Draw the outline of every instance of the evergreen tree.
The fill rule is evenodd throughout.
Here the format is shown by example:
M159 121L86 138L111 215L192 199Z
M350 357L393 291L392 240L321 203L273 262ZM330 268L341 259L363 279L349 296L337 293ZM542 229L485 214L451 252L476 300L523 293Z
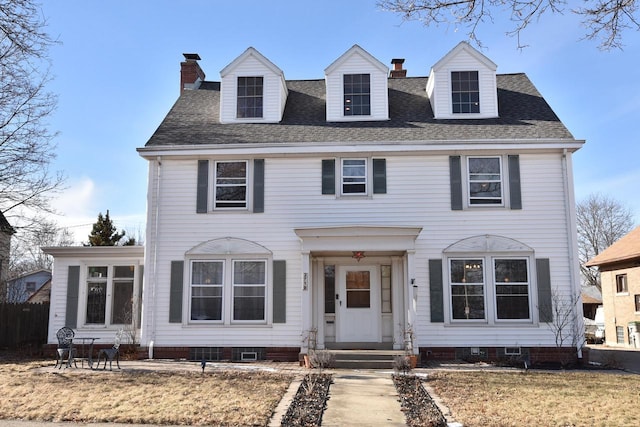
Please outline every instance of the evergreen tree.
M105 217L100 212L97 220L94 224L91 232L89 236L89 246L116 246L126 233L123 229L119 234L109 215L109 210L107 210Z

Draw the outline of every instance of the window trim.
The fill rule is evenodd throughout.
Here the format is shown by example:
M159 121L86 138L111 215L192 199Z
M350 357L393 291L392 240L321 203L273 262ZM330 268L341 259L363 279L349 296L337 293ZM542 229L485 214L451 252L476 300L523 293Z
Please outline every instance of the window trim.
M251 210L251 203L253 192L253 179L252 162L248 160L237 160L233 159L223 160L214 159L210 164L212 164L210 172L212 185L210 190L211 194L211 202L210 211L247 211ZM217 165L220 163L244 163L246 172L244 185L245 191L244 207L236 206L225 207L223 206L217 206L218 202L217 197L217 187L229 187L232 185L219 185L217 181Z
M514 256L492 256L493 276L492 285L494 292L494 314L496 323L513 322L528 322L532 321L533 306L532 305L532 288L531 283L532 279L531 272L531 261L528 257ZM525 260L526 264L527 282L513 282L521 286L526 286L527 288L528 312L529 318L506 319L498 318L498 286L509 286L503 284L507 282L501 282L498 284L496 277L496 260Z
M225 327L243 325L251 326L272 325L272 299L273 285L271 271L273 260L270 256L266 257L260 257L238 254L225 255L221 254L212 254L211 256L205 255L196 255L188 257L185 261L188 266L184 272L184 281L188 284L183 292L183 307L188 308L182 312L184 325L193 326L207 325ZM234 314L233 307L235 294L234 273L234 265L236 261L252 261L263 262L265 267L264 302L264 315L262 320L234 320ZM221 320L195 320L191 319L192 307L192 285L191 281L194 262L223 262L222 307Z
M480 71L476 69L472 70L466 69L453 69L448 73L449 79L450 100L449 107L451 116L456 117L466 117L464 116L476 117L482 113L482 105L481 101L482 97L481 84L481 75ZM469 94L476 93L476 91L470 89L465 91L460 90L454 91L453 85L455 81L453 77L454 73L458 74L463 73L475 73L477 77L477 97L478 95L477 107L478 111L472 111L466 112L460 111L456 112L453 105L463 105L463 102L454 102L454 94ZM473 107L472 101L471 100L468 104ZM470 82L473 80L466 80Z
M191 259L188 264L189 266L188 272L189 280L187 281L188 285L188 297L189 301L188 308L188 323L196 322L199 323L223 323L225 316L225 299L226 301L225 290L226 264L224 260L216 259ZM194 287L202 287L204 284L198 284L194 285L193 280L193 265L198 262L203 263L216 263L218 262L222 264L222 282L220 285L214 284L210 287L219 287L221 290L221 295L222 301L220 319L192 319L193 297L193 291Z
M506 196L508 193L508 189L506 186L505 171L503 155L477 155L479 156L469 155L465 157L465 177L464 181L465 183L466 205L470 208L493 208L498 207L503 208L507 206ZM476 180L472 181L471 174L470 161L474 159L498 159L500 170L500 177L499 181L493 180ZM488 182L490 183L499 182L500 186L500 203L472 203L471 186L472 182ZM496 198L486 198L474 197L478 200L493 200Z
M347 118L356 117L370 117L372 108L371 101L372 97L371 84L371 73L344 73L342 76L342 116ZM348 76L368 76L369 81L368 84L368 92L347 92L345 78ZM348 96L364 96L368 97L368 104L359 104L357 107L361 108L368 105L368 113L353 114L353 110L348 110L350 99L347 99ZM356 106L355 103L350 106L352 107ZM352 111L348 115L347 111Z
M114 277L114 273L115 267L134 267L134 276L125 280L133 282L132 297L132 320L130 325L136 325L141 306L141 301L139 300L140 282L140 277L142 266L139 261L128 259L112 262L104 262L97 260L82 261L80 264L80 276L78 294L78 321L79 329L99 329L116 330L128 325L117 323L112 323L113 315L114 281L117 282L118 278ZM105 319L104 323L87 323L88 288L90 267L107 267L106 290L105 313L104 312ZM124 281L124 278L120 278L120 281Z
M498 252L488 252L484 253L472 252L467 254L454 254L445 257L446 263L446 282L444 287L445 297L445 324L452 325L470 325L477 324L491 326L501 326L513 324L521 325L526 324L534 325L539 321L535 309L537 302L537 298L534 287L535 273L534 266L535 260L532 253L513 253L509 254ZM497 288L495 277L495 261L504 259L525 260L527 264L527 272L528 278L527 289L529 318L524 319L498 319ZM466 261L475 260L482 260L483 266L483 289L484 319L453 319L452 264L453 259ZM488 270L487 266L492 266Z
M268 276L269 276L267 259L252 259L232 259L232 264L230 276L231 276L231 283L230 281L231 293L230 297L231 303L231 323L236 324L253 324L258 323L263 324L267 322L267 306ZM239 287L260 287L264 288L264 310L262 319L249 320L235 319L235 313L233 308L235 304L236 290ZM237 262L259 262L264 264L264 283L259 285L257 284L239 284L235 283L235 270Z
M240 75L236 77L236 120L247 120L264 119L265 82L266 78L262 75ZM261 79L261 95L240 95L240 79L251 79L249 78L257 79ZM260 115L240 115L240 98L245 99L260 99L261 106L259 108ZM243 107L244 110L256 109L258 107ZM253 87L257 87L255 84Z
M622 273L620 274L616 274L615 277L616 295L627 295L629 294L628 285L628 280L627 275L626 273Z
M348 197L353 196L369 196L372 179L371 174L372 167L368 166L372 159L365 157L346 157L344 158L340 158L340 195ZM362 161L364 165L364 175L345 175L345 161ZM345 185L357 185L360 184L364 184L365 189L364 192L357 192L349 193L345 192ZM365 179L363 183L358 182L345 182L345 178L359 179L361 178Z

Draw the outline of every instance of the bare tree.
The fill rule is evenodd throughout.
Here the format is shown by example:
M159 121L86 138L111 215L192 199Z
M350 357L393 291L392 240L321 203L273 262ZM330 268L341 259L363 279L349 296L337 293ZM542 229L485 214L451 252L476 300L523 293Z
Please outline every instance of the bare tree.
M468 38L481 47L481 43L477 36L478 28L483 24L490 24L494 22L494 16L507 11L513 27L507 34L518 38L518 47L524 47L520 41L520 33L533 22L538 20L546 13L564 13L567 9L567 0L378 0L378 7L400 14L404 20L419 20L427 26L445 23L459 25L468 28ZM583 8L569 9L571 13L580 16L587 32L584 38L600 40L599 48L605 50L622 47L622 35L624 30L631 29L640 30L640 22L638 16L638 5L635 0L585 0Z
M32 0L3 0L0 4L0 85L0 210L5 213L17 207L22 206L38 211L49 210L48 197L51 192L61 188L63 178L61 173L51 174L48 166L55 157L53 139L55 135L47 128L47 119L57 105L57 97L45 89L50 79L49 47L56 43L44 30L46 23L37 4Z
M556 346L559 349L569 345L579 353L585 344L585 328L584 319L579 317L577 307L582 301L579 293L574 293L566 295L560 294L558 290L554 288L551 292L551 307L540 307L552 315L552 321L548 323L548 327L554 335ZM566 366L570 365L574 362L573 358L566 358L561 355L561 365Z
M592 285L601 289L599 273L596 269L584 266L586 262L610 246L630 231L634 224L631 210L612 198L601 194L592 194L582 201L578 203L576 208L578 240L579 261L581 265L581 271L585 284Z
M44 218L37 218L31 226L27 228L22 228L14 237L11 249L10 260L10 270L9 274L12 279L28 272L43 269L51 269L53 261L52 257L42 252L41 248L49 246L70 246L74 244L74 239L72 233L67 228L61 227L54 221L51 221Z

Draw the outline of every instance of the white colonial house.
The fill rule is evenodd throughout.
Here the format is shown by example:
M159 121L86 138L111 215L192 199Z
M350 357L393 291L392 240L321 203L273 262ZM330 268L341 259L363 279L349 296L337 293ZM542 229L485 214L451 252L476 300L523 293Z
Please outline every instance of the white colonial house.
M139 344L154 357L241 359L245 357L295 360L310 349L408 349L424 358L474 357L491 359L518 356L537 362L576 354L576 342L567 338L559 345L554 334L554 302L580 294L571 155L585 143L572 136L524 73L497 75L494 62L463 41L434 64L428 77L407 77L401 59L394 59L392 71L357 44L324 69L324 79L287 80L282 69L251 47L222 69L219 81L207 81L195 54L186 54L181 66L181 95L139 154L148 161L148 210L144 257L134 249L49 248L55 259L49 340L53 344L55 331L66 324L85 334L112 336L123 321L113 313L125 302L133 313L141 309ZM579 303L571 308L573 318L583 319ZM102 283L99 298L92 293L97 281ZM577 323L560 332L568 336Z

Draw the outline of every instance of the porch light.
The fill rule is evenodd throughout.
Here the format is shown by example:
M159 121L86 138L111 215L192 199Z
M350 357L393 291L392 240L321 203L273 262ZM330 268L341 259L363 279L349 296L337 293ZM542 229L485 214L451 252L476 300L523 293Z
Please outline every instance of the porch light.
M352 251L353 255L352 254L352 258L356 259L359 262L363 257L364 259L365 255L364 251Z

